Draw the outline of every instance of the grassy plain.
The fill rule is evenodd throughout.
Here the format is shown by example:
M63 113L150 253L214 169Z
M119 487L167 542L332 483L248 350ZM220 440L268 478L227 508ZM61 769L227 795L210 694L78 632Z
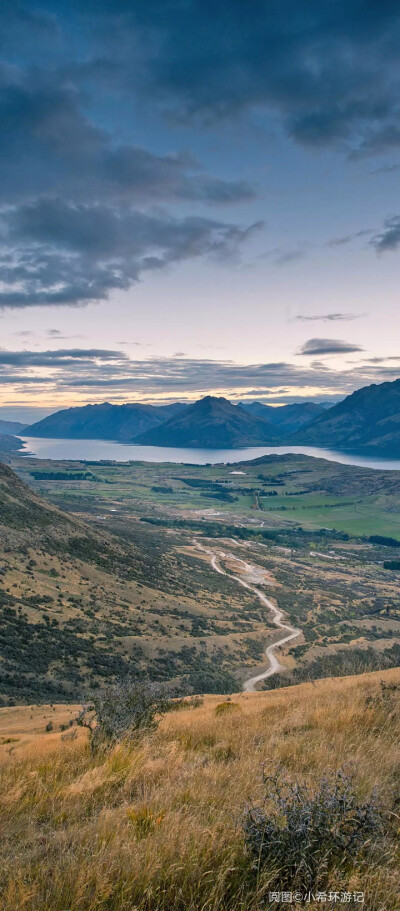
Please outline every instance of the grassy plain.
M298 455L268 457L235 465L197 466L142 462L105 464L18 459L12 461L21 475L38 491L49 496L61 506L105 519L111 512L136 511L141 515L153 507L161 512L214 510L219 513L254 520L254 513L263 512L262 519L272 524L299 523L308 528L327 527L359 536L378 534L390 535L400 540L400 473L359 468ZM68 476L77 471L88 472L93 476L83 481L68 480ZM55 472L62 476L57 480L49 480L47 476Z

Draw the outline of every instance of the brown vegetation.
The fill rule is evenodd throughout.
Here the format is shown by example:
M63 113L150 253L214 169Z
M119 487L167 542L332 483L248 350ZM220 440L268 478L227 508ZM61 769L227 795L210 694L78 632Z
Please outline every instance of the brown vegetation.
M353 769L359 801L367 800L375 785L385 824L385 839L371 847L374 854L358 861L351 871L339 868L332 873L331 890L364 891L366 911L394 911L400 907L398 840L399 814L395 802L399 779L400 671L396 670L316 682L274 692L235 695L233 711L217 696L206 696L204 702L166 714L158 728L133 742L122 742L93 757L84 731L68 727L71 708L64 706L0 710L0 753L2 764L1 809L3 824L1 911L99 911L257 911L268 906L268 892L279 879L279 872L268 865L255 875L245 844L242 821L247 801L258 803L263 796L262 769L283 768L290 779L313 789L321 778L343 768ZM281 881L281 888L290 890L292 883ZM45 732L50 719L54 730Z

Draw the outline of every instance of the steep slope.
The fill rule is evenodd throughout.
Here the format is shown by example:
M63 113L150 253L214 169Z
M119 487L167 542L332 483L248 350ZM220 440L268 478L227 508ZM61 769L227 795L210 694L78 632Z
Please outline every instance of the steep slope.
M115 405L108 403L75 407L57 412L30 426L25 429L26 436L36 437L76 439L103 439L125 441L131 441L139 434L180 413L186 407L179 402L164 406L145 405L138 403L119 405Z
M176 417L172 418L163 424L139 436L135 442L150 445L185 447L220 448L228 448L277 443L281 437L279 430L272 425L251 415L245 410L233 405L226 399L208 396L188 407Z
M400 378L392 382L369 386L358 390L330 409L292 437L293 443L298 443L365 453L390 457L400 457Z
M250 403L240 403L240 407L243 408L254 417L264 420L266 420L280 428L285 437L289 437L303 426L309 423L325 412L326 408L330 406L310 402L298 403L276 407L269 406L259 402L254 402Z

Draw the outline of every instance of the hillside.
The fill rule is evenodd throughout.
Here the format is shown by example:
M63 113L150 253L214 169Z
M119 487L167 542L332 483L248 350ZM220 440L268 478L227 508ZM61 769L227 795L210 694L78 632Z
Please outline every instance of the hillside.
M344 901L305 900L304 908L340 907L395 911L400 908L400 870L398 844L398 746L400 735L400 669L312 683L274 692L234 696L230 701L214 695L167 713L157 729L94 754L87 747L87 731L69 725L79 708L59 705L0 710L1 808L3 838L0 850L2 907L8 911L36 911L40 908L79 911L207 911L252 911L293 906L269 898L269 893L294 891L310 869L311 891L338 893ZM269 779L279 771L286 788L279 816L279 827L263 830L271 851L259 858L247 825L249 804L254 806L253 821L262 810ZM333 815L346 805L338 792L332 802L324 780L332 781L339 769L354 777L351 788L355 798L348 816L357 818L360 843L353 859L348 835L332 826ZM301 785L311 797L297 808L292 786ZM276 820L276 801L271 782L268 806L270 823ZM318 791L320 830L315 818ZM302 871L296 866L302 858L308 863ZM326 865L320 856L323 850L328 850ZM286 814L297 811L288 825ZM334 854L335 836L340 847Z
M227 448L277 443L281 437L280 431L268 422L252 416L245 410L233 405L226 399L206 396L163 424L139 436L135 442L149 445L182 447Z
M386 382L379 385L372 385L358 390L320 416L316 420L293 436L292 442L302 444L360 452L389 457L400 457L400 378L392 382Z
M100 522L108 517L100 512L97 516L98 528L66 513L37 496L7 466L0 464L0 572L2 587L0 594L0 704L29 701L72 701L99 684L127 673L139 678L151 672L157 680L174 680L186 690L221 692L238 688L247 668L251 671L261 656L268 626L267 611L256 610L252 593L240 593L233 581L216 579L207 562L180 552L181 541L167 532L142 525L133 535L125 519L119 537L108 534ZM96 476L86 469L80 472L74 466L63 475L74 485L93 483L97 487Z
M114 405L109 403L103 403L98 405L90 405L71 408L57 412L26 428L25 432L27 436L52 438L88 439L103 439L123 441L131 441L139 434L157 425L163 421L177 414L184 406L178 403L159 407L149 405L135 404Z
M275 407L255 401L251 403L239 403L239 406L244 409L254 417L267 421L280 428L285 438L288 438L294 433L302 427L308 424L324 413L328 406L316 403L308 402L291 404Z

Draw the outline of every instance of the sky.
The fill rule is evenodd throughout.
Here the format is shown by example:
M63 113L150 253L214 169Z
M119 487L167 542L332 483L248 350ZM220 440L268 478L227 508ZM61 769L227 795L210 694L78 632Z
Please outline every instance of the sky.
M192 401L208 393L275 404L297 401L337 401L359 387L400 377L399 320L400 196L400 5L392 0L254 0L213 0L3 0L0 15L0 114L2 130L0 153L0 417L30 420L57 409L90 402L145 402Z

